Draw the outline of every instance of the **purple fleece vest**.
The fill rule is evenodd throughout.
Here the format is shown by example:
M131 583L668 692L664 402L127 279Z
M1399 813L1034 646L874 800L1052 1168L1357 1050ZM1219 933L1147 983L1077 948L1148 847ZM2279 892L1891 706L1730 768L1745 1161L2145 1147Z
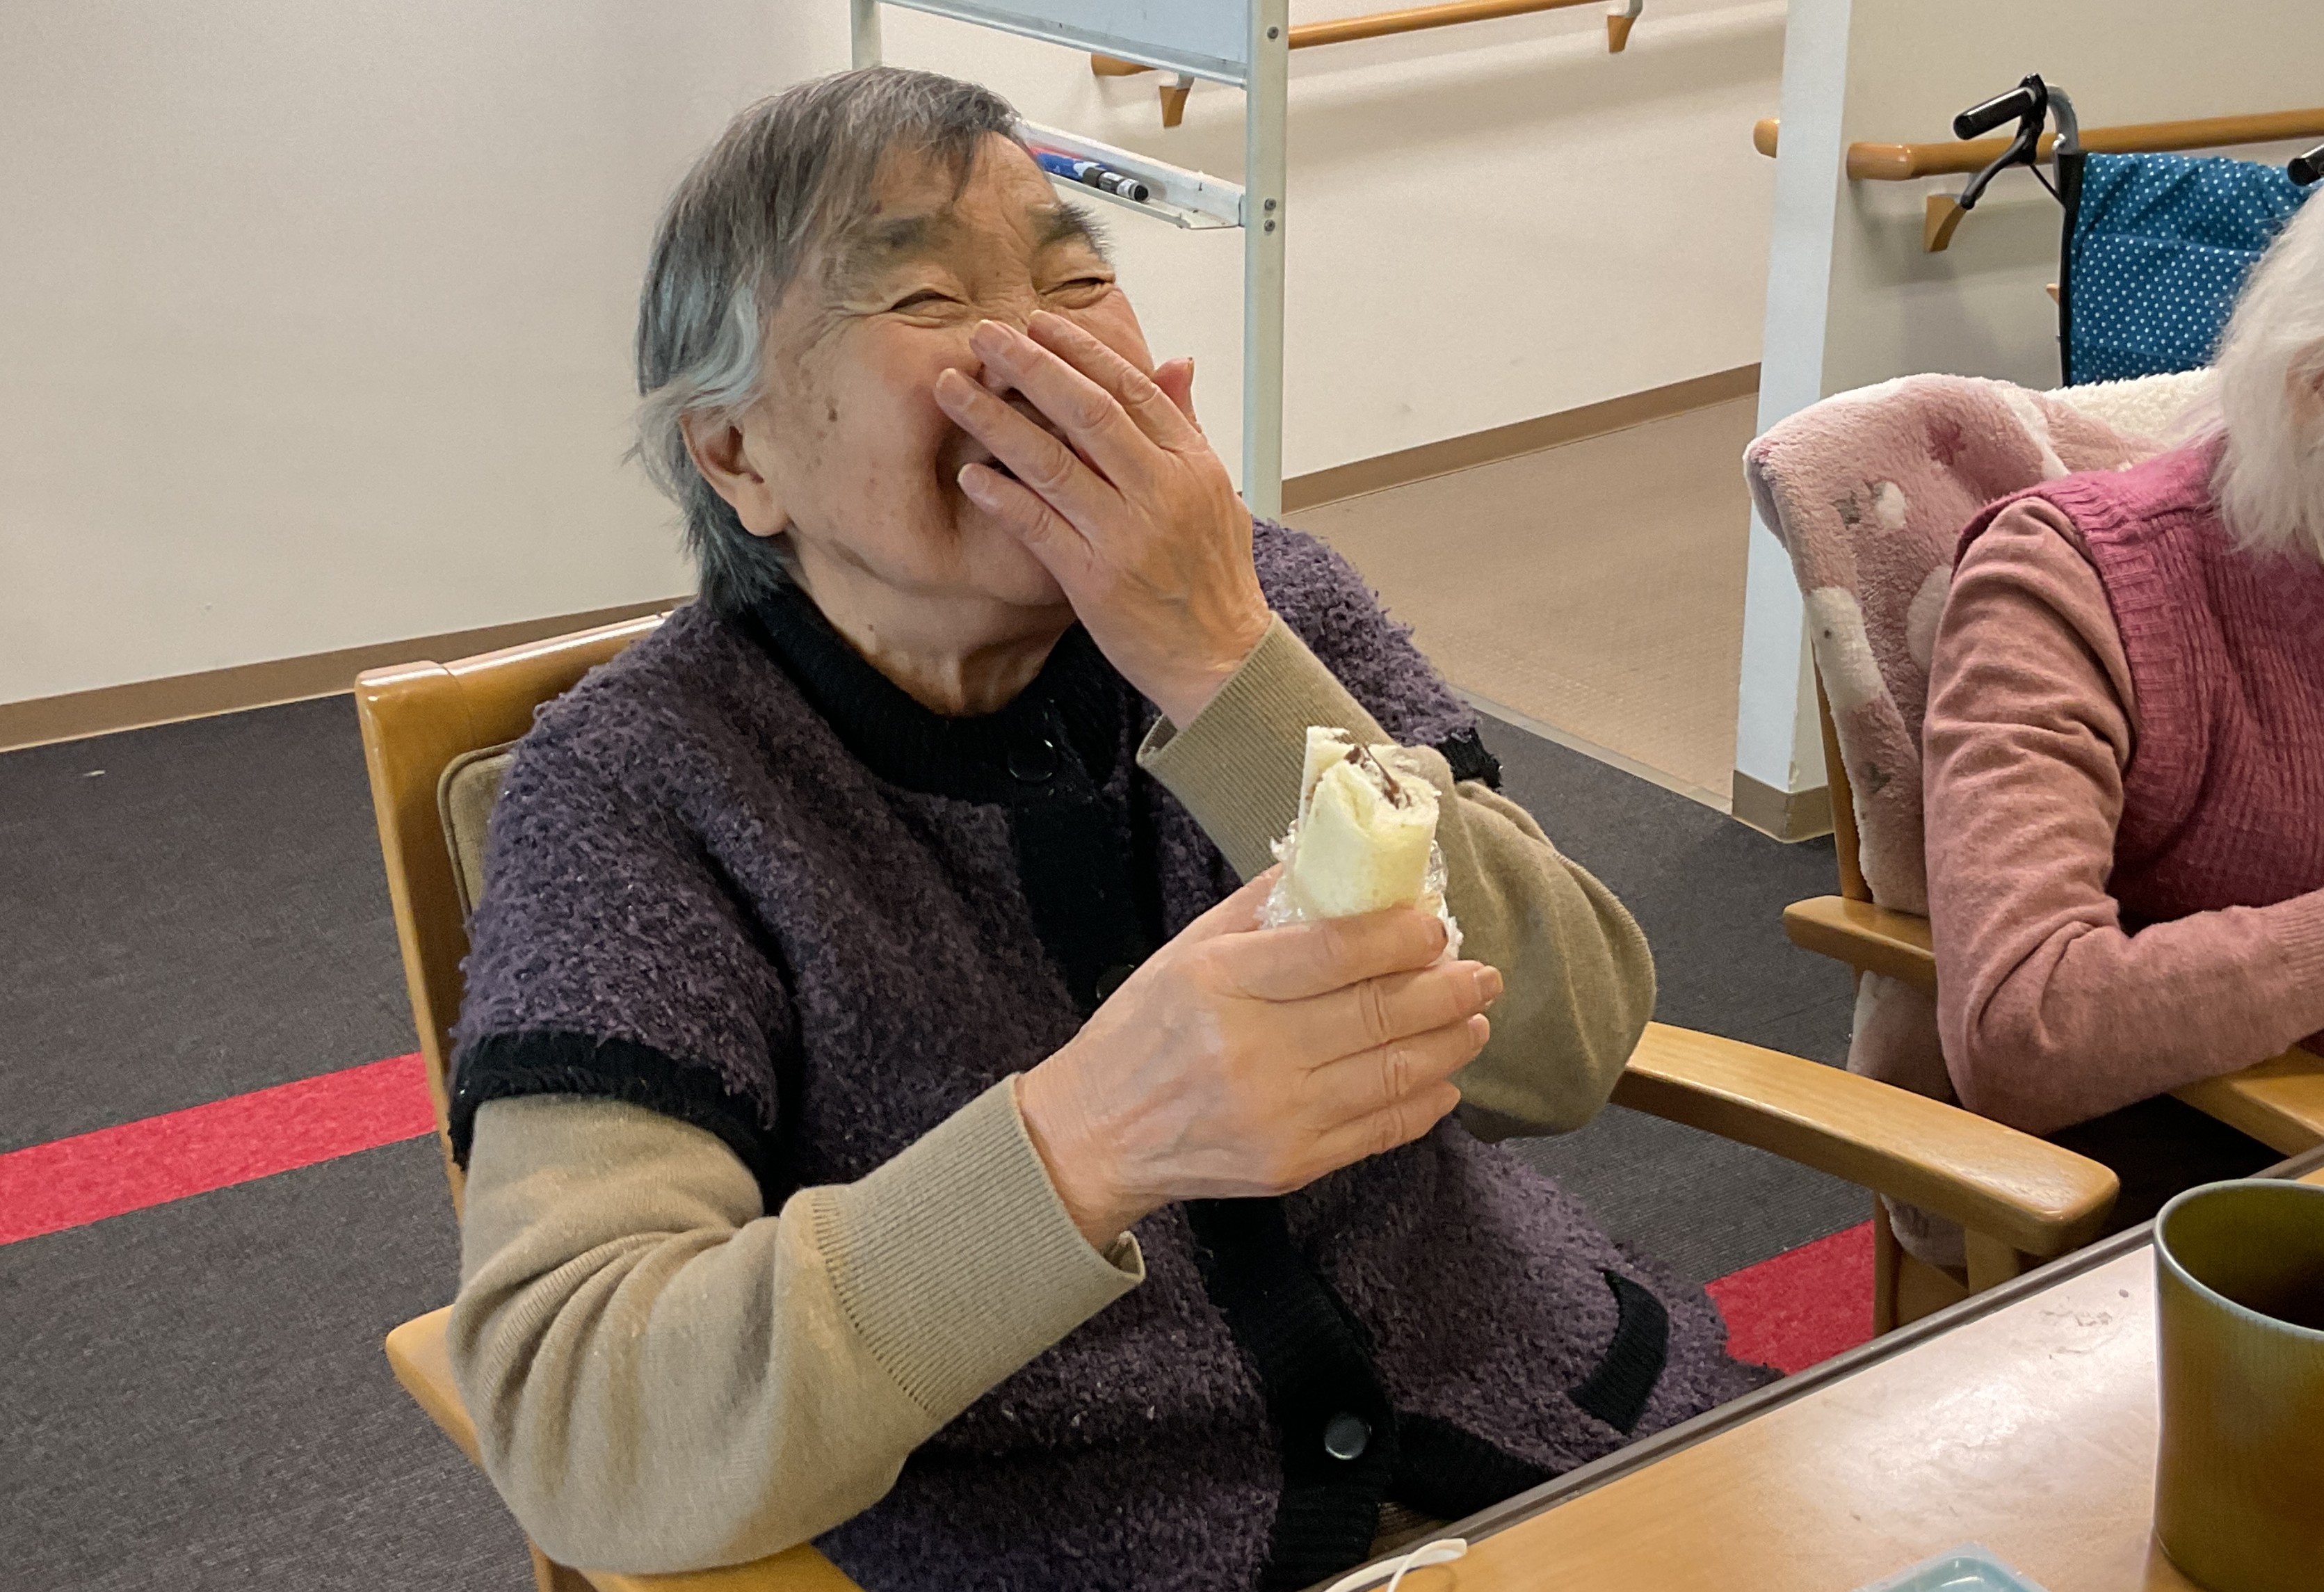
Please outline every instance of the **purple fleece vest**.
M690 606L542 712L510 773L494 820L459 1033L464 1059L498 1041L552 1036L496 1088L619 1094L704 1124L737 1148L774 1204L789 1188L862 1177L1007 1075L1033 1065L1076 1032L1080 1012L1031 921L1001 808L897 788L853 756L787 674L735 623ZM1138 1225L1148 1280L981 1399L913 1455L889 1496L818 1544L869 1588L1217 1589L1258 1584L1285 1488L1286 1461L1254 1362L1208 1292L1186 1208L1172 1206ZM1282 1202L1293 1245L1344 1303L1398 1412L1456 1427L1540 1471L1560 1473L1619 1446L1626 1435L1570 1394L1602 1369L1618 1322L1609 1273L1651 1291L1669 1315L1667 1359L1629 1435L1664 1428L1738 1393L1758 1378L1724 1356L1725 1328L1704 1295L1618 1247L1551 1181L1449 1121L1417 1143L1335 1173ZM1297 532L1260 527L1259 569L1271 604L1399 741L1438 744L1473 727L1473 719L1338 556ZM1221 854L1130 755L1153 711L1129 696L1109 783L1153 814L1152 884L1172 932L1235 885Z

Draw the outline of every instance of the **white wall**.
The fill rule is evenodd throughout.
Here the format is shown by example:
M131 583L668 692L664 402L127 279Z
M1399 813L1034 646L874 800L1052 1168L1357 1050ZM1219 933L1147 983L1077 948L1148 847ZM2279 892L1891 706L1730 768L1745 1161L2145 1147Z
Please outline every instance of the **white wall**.
M1296 52L1292 57L1291 220L1287 236L1286 467L1293 476L1755 362L1772 170L1748 148L1749 124L1775 106L1782 42L1783 1L1653 0L1624 55L1607 53L1601 8L1593 7ZM889 9L885 23L889 58L922 66L966 60L1031 117L1232 179L1241 175L1240 94L1198 83L1181 129L1160 129L1152 78L1102 79L1058 66L1058 52L948 21ZM1185 236L1130 218L1114 229L1144 315L1194 334L1204 419L1227 457L1237 459L1240 241L1235 233ZM1385 0L1298 0L1294 19L1305 22L1386 8Z
M1848 182L1840 165L1848 141L1910 142L1948 138L1951 116L2036 70L2070 94L2085 126L2293 108L2324 101L2324 5L2310 0L1793 0L1787 52L1760 415L1763 427L1820 396L1908 373L1932 371L1994 376L2040 388L2058 383L2055 309L2044 288L2058 277L2061 212L2030 173L2005 173L1961 225L1948 251L1930 255L1920 244L1924 195L1960 190L1964 177L1907 182ZM1738 769L1781 790L1800 791L1823 782L1812 693L1801 671L1800 602L1783 550L1762 527L1752 532L1738 755ZM2236 152L2281 160L2291 145Z
M656 208L686 163L741 105L787 82L846 64L842 0L577 0L552 6L124 0L0 12L0 702L648 599L688 588L667 510L624 464L632 304ZM1286 469L1297 474L1751 362L1757 353L1771 165L1748 152L1748 125L1775 105L1782 0L1655 0L1623 57L1608 57L1596 7L1301 53L1294 60ZM1150 79L1099 81L1069 52L890 9L890 59L991 80L1031 115L1232 176L1240 164L1240 95L1198 85L1184 129L1160 130ZM1115 228L1128 281L1158 349L1196 356L1204 415L1229 459L1238 457L1239 242L1123 218ZM1369 0L1302 0L1301 20L1374 8Z

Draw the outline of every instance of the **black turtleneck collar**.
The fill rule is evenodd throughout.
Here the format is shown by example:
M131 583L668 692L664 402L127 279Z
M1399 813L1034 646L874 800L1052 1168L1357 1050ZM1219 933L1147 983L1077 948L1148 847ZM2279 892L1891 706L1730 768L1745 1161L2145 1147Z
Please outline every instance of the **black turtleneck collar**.
M881 779L906 789L974 801L1013 803L1056 791L1062 764L1077 761L1089 786L1101 786L1110 778L1120 752L1130 690L1078 623L1064 633L1034 680L1009 704L991 714L955 717L940 714L921 704L875 669L836 631L804 591L788 586L758 603L742 617L744 629L771 653L853 754Z
M848 748L875 776L905 790L1005 808L1019 880L1037 932L1081 1011L1091 1013L1161 940L1161 910L1149 822L1135 788L1108 795L1106 788L1122 754L1130 712L1143 706L1078 624L1063 634L1034 680L1009 705L987 716L949 717L931 711L880 673L837 633L804 592L788 588L754 606L742 621Z

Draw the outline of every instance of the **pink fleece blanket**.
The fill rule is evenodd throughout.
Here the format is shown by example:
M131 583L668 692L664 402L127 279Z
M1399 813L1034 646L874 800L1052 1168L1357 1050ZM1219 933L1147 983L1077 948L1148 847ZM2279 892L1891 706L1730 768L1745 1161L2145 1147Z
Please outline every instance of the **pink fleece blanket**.
M1979 508L1993 499L2073 471L2125 467L2163 449L2160 440L2119 432L2055 399L1994 380L1920 375L1833 396L1777 423L1748 448L1745 470L1762 520L1786 547L1804 600L1813 651L1853 792L1862 871L1876 903L1899 911L1926 914L1921 737L1932 653L1950 580L1958 535Z

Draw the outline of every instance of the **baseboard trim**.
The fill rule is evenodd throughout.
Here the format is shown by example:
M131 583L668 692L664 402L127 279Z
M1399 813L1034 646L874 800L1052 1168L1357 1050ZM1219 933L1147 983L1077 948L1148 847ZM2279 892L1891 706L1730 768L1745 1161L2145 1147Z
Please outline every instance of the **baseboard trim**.
M1313 507L1601 435L1750 394L1758 389L1760 366L1756 363L1611 399L1291 477L1283 482L1283 501L1286 513Z
M1475 709L1555 745L1582 754L1721 813L1729 812L1728 798L1634 758L1457 686L1456 692Z
M1810 839L1833 832L1831 794L1828 785L1795 792L1784 792L1739 771L1734 772L1730 812L1735 819L1781 841L1792 842Z
M0 705L0 753L348 691L356 675L366 669L416 661L456 659L666 610L686 597L669 598L224 668Z

